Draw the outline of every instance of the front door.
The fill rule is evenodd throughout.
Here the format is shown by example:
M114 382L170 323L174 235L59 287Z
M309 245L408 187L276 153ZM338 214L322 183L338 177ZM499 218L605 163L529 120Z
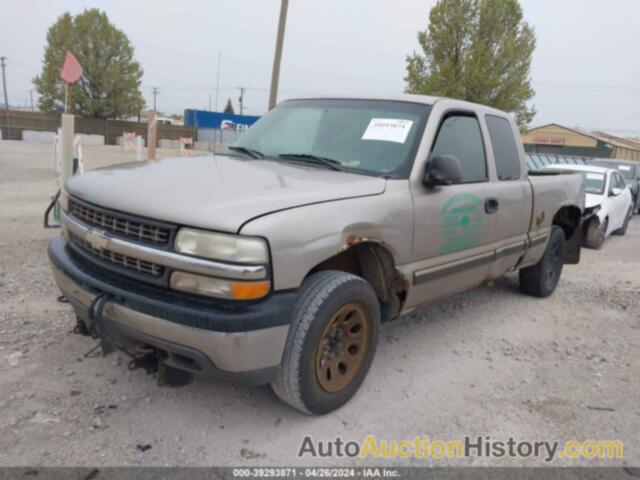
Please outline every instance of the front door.
M611 207L610 211L611 215L609 221L608 230L611 232L616 230L624 224L629 207L629 196L625 182L621 175L617 172L610 172L609 177L609 186L608 190L609 200ZM622 191L623 192L616 195L613 194L614 187Z
M408 307L416 306L458 291L481 284L487 276L493 257L496 240L496 227L493 213L487 213L487 201L491 196L492 185L490 181L485 144L479 122L475 115L467 112L452 112L442 118L430 155L453 155L459 159L462 169L462 180L460 184L431 188L420 186L412 187L414 202L414 236L412 278L413 285L406 303Z

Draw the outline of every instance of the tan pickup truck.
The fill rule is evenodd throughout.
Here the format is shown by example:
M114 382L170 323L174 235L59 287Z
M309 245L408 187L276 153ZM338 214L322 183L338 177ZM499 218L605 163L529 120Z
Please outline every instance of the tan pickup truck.
M271 383L276 394L291 406L310 414L323 414L344 405L360 387L372 363L381 323L454 293L488 283L510 271L518 270L522 292L544 298L555 290L564 264L579 262L584 191L582 176L569 174L528 175L516 125L507 113L475 104L425 96L403 95L384 98L322 98L285 101L266 115L223 154L133 163L92 171L70 179L61 196L63 236L50 241L49 253L57 283L79 317L79 326L100 339L105 352L117 347L135 358L157 358L159 379L168 382L198 373L259 384Z

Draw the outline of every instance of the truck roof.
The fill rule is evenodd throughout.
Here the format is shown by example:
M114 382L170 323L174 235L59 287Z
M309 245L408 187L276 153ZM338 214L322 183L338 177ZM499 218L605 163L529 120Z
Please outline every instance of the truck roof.
M433 105L438 102L445 101L453 108L470 108L485 113L512 116L509 113L484 105L466 101L445 97L432 96L415 94L405 94L383 95L326 95L297 97L289 100L338 99L351 100L376 100L399 101L425 104L428 105Z

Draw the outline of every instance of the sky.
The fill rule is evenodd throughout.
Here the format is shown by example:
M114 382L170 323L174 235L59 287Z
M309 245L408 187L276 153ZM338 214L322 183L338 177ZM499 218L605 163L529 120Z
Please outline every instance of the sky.
M239 87L244 87L245 114L260 114L266 112L280 0L137 0L133 1L65 0L3 0L0 19L0 56L6 56L8 92L10 105L30 105L30 89L38 100L31 79L39 73L44 52L47 28L64 12L79 13L86 8L99 8L107 13L111 21L129 37L144 71L142 89L149 106L153 104L152 87L158 87L157 109L169 113L182 113L185 108L216 108L218 53L221 59L217 107L221 110L229 97L238 108ZM531 125L536 126L554 122L590 130L599 129L627 136L640 136L640 56L638 20L640 16L640 0L521 0L525 19L536 30L537 46L532 63L531 78L536 95L531 102L538 112ZM396 94L405 90L405 56L418 49L417 32L427 28L429 11L437 0L290 0L278 100L302 96L326 94Z

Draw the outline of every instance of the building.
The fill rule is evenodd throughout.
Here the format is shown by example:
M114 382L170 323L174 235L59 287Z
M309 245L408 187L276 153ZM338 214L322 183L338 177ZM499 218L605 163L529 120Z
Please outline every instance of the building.
M522 134L522 138L526 151L530 153L537 153L561 155L606 158L614 158L640 161L640 142L615 136L601 132L588 132L555 124L549 124L534 128Z

